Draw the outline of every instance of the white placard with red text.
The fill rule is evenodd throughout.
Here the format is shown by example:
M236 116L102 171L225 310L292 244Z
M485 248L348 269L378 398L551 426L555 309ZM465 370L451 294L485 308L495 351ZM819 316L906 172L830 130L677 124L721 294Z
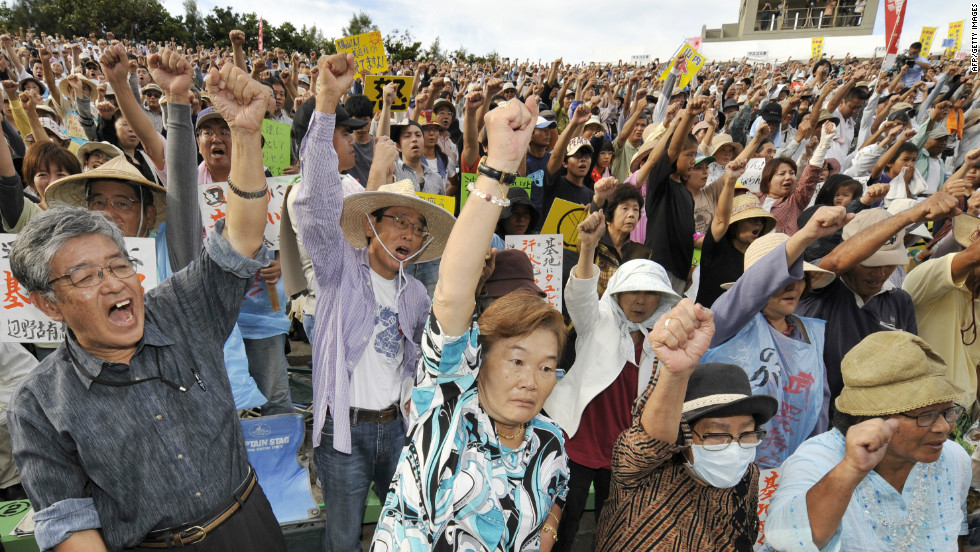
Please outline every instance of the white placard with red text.
M563 238L562 234L543 234L539 235L517 235L505 236L506 249L518 249L523 251L529 256L534 273L535 283L546 293L549 304L560 311L562 307L562 288Z

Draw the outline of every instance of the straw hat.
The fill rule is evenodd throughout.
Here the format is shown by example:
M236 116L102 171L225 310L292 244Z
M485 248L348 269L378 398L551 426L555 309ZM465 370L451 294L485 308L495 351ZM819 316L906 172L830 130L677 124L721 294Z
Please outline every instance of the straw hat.
M892 239L887 241L872 255L859 264L868 267L891 266L904 266L908 261L908 255L904 242L905 230L901 229ZM881 208L865 209L856 214L854 218L843 227L842 238L846 241L861 231L887 219L893 216Z
M738 155L743 151L744 147L743 145L733 140L732 135L721 133L723 134L717 134L711 139L710 150L712 156L715 156L716 152L722 147L726 145L731 145L734 149L733 158Z
M966 393L948 379L946 361L923 340L913 334L901 331L881 331L868 335L845 355L841 363L841 372L844 388L834 403L838 411L855 416L881 416L900 413L939 403L962 400Z
M960 245L964 247L968 247L975 241L980 238L980 218L964 213L953 218L953 232L955 241Z
M759 236L767 234L772 231L776 224L776 219L767 211L763 209L759 201L758 197L753 194L741 194L733 198L729 227L738 221L755 218L759 218L763 219L763 229Z
M81 145L78 149L75 154L81 165L85 165L87 157L92 152L97 150L103 152L110 159L117 157L122 156L123 152L117 147L109 142L101 141L90 141Z
M771 233L759 237L746 249L744 256L744 270L746 271L759 260L789 239L788 235L781 233ZM803 262L803 272L811 275L811 284L813 288L821 288L831 283L836 276L833 272L827 271L807 262ZM734 282L721 284L722 288L727 290L734 286Z
M86 197L88 185L94 180L118 180L138 185L152 193L155 208L157 214L152 229L156 230L166 219L166 189L144 178L137 168L128 162L124 156L118 156L108 161L96 169L62 178L52 183L45 191L45 200L50 205L56 202L62 202L73 206L87 208L88 202Z
M98 98L98 85L93 81L79 74L78 76L79 80L84 87L88 88L91 98L96 99ZM70 91L71 89L67 78L63 78L58 84L58 89L65 98L70 97Z
M442 254L455 221L454 217L444 209L418 197L411 181L407 179L381 186L377 191L354 194L345 197L340 220L340 224L345 237L354 248L364 248L368 244L363 225L366 215L383 208L399 206L408 207L418 211L425 220L427 229L430 233L428 247L412 262L419 263L439 258Z

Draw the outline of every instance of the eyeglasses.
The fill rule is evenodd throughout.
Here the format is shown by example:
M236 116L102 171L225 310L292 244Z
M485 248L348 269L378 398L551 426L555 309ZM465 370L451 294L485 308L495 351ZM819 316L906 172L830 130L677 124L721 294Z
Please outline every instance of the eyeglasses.
M702 436L692 429L692 433L700 438L702 442L701 444L705 450L714 451L724 450L731 444L733 440L738 442L739 446L745 449L757 448L764 440L767 434L766 430L759 430L742 433L736 437L730 434L717 434L709 433Z
M222 128L216 132L216 131L209 129L204 129L199 131L199 136L210 139L212 139L216 136L220 136L222 138L226 138L232 135L229 128Z
M65 274L53 279L48 282L49 286L60 280L68 278L75 287L83 288L97 286L102 282L104 275L103 269L107 269L114 276L119 279L125 279L136 275L135 263L135 259L128 257L115 259L108 265L104 266L88 265L84 265L72 268Z
M398 216L388 215L382 215L381 218L391 218L396 229L403 230L410 227L412 230L415 236L425 238L429 236L429 232L424 227L418 226Z
M899 413L904 417L916 419L918 427L931 427L938 419L941 414L950 425L956 423L966 410L959 405L955 405L943 411L937 410L933 410L917 414Z
M102 195L88 197L88 209L102 211L107 209L111 205L113 209L121 213L127 213L133 211L138 200L124 196L119 195L108 198Z

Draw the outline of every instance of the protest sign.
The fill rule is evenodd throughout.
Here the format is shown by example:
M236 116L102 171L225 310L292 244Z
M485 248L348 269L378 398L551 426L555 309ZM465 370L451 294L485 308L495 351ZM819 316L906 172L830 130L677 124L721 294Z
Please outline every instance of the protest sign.
M391 108L392 112L408 111L410 97L413 87L414 77L408 76L374 75L367 75L365 79L364 93L367 97L374 105L374 113L381 112L383 101L383 90L385 85L392 82L396 83L396 96Z
M287 187L291 184L299 181L300 176L279 176L267 178L268 191L267 196L268 209L266 225L264 235L264 245L271 250L279 250L280 225L282 217L283 200ZM214 228L216 222L225 216L227 190L227 182L218 183L198 184L198 191L199 202L202 220L205 230L209 232Z
M460 207L462 208L468 198L469 194L468 185L475 182L479 174L471 173L461 173L461 196ZM519 187L523 189L527 192L529 197L531 196L531 190L533 183L531 177L517 177L514 184L510 187Z
M290 125L270 120L263 119L261 132L264 139L264 144L262 149L263 163L274 176L282 175L283 169L290 166Z
M64 339L63 324L52 320L31 304L27 292L13 276L10 269L9 255L12 242L17 238L17 234L0 234L0 276L4 281L4 292L3 307L0 311L0 341L7 342L34 343L59 342ZM144 293L157 285L156 244L153 238L124 238L129 255L135 259L137 274Z
M555 199L542 227L542 234L562 234L564 239L564 246L576 252L579 239L577 226L587 215L583 205L560 199Z
M455 198L451 196L441 195L422 192L416 192L417 196L431 203L433 203L443 208L451 214L455 213Z
M766 158L755 158L748 161L746 165L746 169L742 176L738 179L738 183L747 187L751 193L756 193L760 191L760 184L763 170L766 163Z
M510 235L505 237L505 245L507 249L518 249L526 253L530 259L534 274L535 284L545 292L549 304L560 311L562 307L562 284L563 236L559 234L541 234L539 235Z
M822 54L824 42L824 37L811 37L811 58L820 58Z
M674 53L669 64L659 77L659 81L665 81L669 73L674 67L675 59L679 53L684 53L685 59L681 67L678 68L680 73L677 81L675 84L675 89L681 89L687 86L692 79L698 72L705 62L704 56L689 44L685 42L678 51Z
M945 55L946 59L952 59L961 48L961 44L964 24L964 20L949 23L947 41L943 43L948 44Z
M79 139L84 141L88 141L88 137L81 123L80 117L76 111L71 110L67 110L65 118L66 134L70 137Z
M933 40L937 31L937 27L922 27L919 41L922 46L921 51L921 55L928 57L931 50Z
M383 73L388 70L388 66L382 38L380 30L367 33L336 39L335 43L338 53L348 53L353 54L356 66L355 79L367 74Z

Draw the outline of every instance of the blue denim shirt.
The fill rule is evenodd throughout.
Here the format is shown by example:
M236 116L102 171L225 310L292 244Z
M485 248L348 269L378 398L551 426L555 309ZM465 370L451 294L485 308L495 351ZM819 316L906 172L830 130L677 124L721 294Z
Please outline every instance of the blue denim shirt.
M145 332L129 365L105 362L83 350L72 335L19 386L10 404L8 416L15 460L21 471L22 482L35 509L36 539L41 550L53 547L80 530L100 528L109 551L139 544L150 530L183 525L206 514L234 492L248 472L247 456L223 360L222 346L235 323L252 275L265 263L240 256L220 234L224 225L220 222L200 258L145 295ZM186 388L183 392L156 380L124 388L95 383L79 371L108 380L127 381L159 375ZM191 369L196 367L205 389L197 384ZM255 258L266 259L264 249ZM72 363L69 348L79 364Z

